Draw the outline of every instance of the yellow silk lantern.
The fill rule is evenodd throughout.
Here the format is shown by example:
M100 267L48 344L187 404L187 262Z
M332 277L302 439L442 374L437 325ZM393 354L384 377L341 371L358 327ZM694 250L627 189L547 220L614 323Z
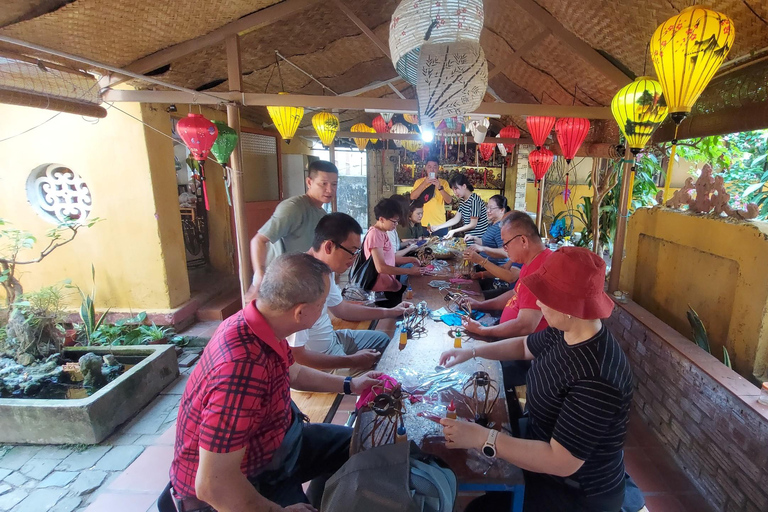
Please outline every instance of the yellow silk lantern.
M685 9L659 26L654 33L650 42L650 50L652 61L663 90L671 116L676 125L667 172L663 199L667 198L676 152L677 134L680 123L690 112L693 105L714 75L733 46L735 32L732 20L724 14L701 7L693 6Z
M656 29L650 41L650 52L655 70L674 121L679 124L690 111L693 105L716 72L729 52L733 45L735 33L732 21L727 15L704 8L695 6L686 8L678 15L667 20Z
M282 137L288 142L292 139L295 134L304 115L304 107L299 107L266 106L272 120ZM280 96L288 93L280 92Z
M339 127L339 120L337 116L327 112L319 112L312 117L312 124L320 139L325 146L330 146L334 139Z
M411 124L418 124L418 116L415 114L411 114L405 113L407 114L403 114L404 120L407 122Z
M418 140L403 140L402 143L403 147L408 151L413 152L419 151L424 145L422 141ZM418 135L418 132L412 130L407 133Z
M375 132L372 128L363 123L357 123L350 128L350 131L355 132L369 133L372 129ZM365 150L367 144L370 139L366 138L353 138L354 141L359 150L361 151Z
M662 91L661 84L649 77L638 77L631 83L625 86L616 93L611 102L611 111L632 152L636 155L643 149L656 129L667 116L668 110Z

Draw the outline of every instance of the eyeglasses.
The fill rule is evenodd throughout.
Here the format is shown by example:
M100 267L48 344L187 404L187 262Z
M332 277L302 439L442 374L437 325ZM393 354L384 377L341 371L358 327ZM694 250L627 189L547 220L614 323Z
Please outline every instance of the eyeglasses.
M396 225L400 223L400 219L386 219L390 222L391 222Z
M352 256L356 256L360 253L361 249L357 249L357 250L353 252L342 245L338 243L334 242L337 248L341 249L346 252Z
M520 234L513 237L502 244L502 249L506 250L508 244L515 240L515 239L524 235Z
M500 208L495 206L487 205L486 207L487 211L499 210Z

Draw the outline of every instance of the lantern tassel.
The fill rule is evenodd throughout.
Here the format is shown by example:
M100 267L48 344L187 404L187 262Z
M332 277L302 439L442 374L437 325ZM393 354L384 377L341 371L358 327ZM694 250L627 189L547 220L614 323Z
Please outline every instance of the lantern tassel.
M230 190L231 180L231 168L226 164L223 166L224 172L223 178L224 180L226 197L228 205L231 207L232 205Z
M567 172L566 175L565 183L565 187L563 193L563 199L564 203L567 203L569 199L570 195L569 184L569 172Z
M203 162L200 162L200 169L201 179L203 190L203 194L206 211L210 211L207 191L206 180L204 173L204 166Z
M679 125L676 125L675 130L675 134L672 144L670 156L666 172L664 190L663 194L662 203L663 204L668 200L669 196L669 191L671 184L671 180L676 153L677 136Z

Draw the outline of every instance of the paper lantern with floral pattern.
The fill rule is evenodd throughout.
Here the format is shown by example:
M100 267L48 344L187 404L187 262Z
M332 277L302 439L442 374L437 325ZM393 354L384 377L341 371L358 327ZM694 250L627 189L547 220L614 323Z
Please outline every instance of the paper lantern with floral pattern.
M312 121L313 126L318 135L325 146L330 146L334 139L339 127L339 120L337 116L327 112L319 112L313 116Z
M283 139L289 142L294 136L304 115L304 107L298 107L267 106L268 113ZM285 95L285 92L280 92L279 95Z

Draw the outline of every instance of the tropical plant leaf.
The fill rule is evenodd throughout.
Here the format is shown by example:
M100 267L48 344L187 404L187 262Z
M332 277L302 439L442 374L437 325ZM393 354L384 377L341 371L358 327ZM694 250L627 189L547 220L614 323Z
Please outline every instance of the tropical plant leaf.
M723 364L727 366L730 369L732 369L732 365L730 357L726 347L724 345L723 348Z
M688 307L687 317L692 329L695 343L706 352L711 354L711 351L707 333L705 326L696 312L689 304Z

